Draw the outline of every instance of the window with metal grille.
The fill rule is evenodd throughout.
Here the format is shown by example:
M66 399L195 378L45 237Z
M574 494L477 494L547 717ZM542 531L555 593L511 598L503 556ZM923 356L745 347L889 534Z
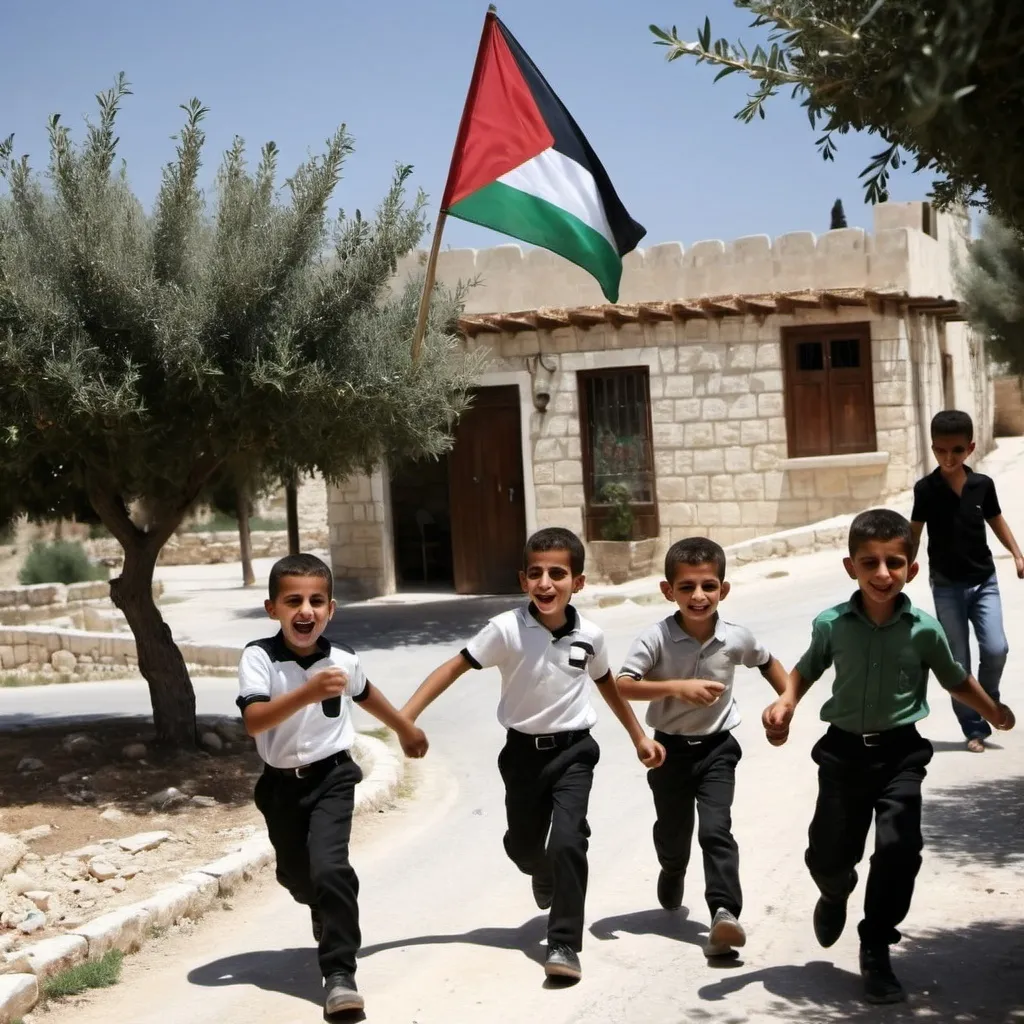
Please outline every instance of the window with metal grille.
M789 457L805 457L871 451L876 451L876 440L872 372L870 325L860 324L789 328L782 333L785 355L785 396Z
M601 539L603 525L621 496L627 496L632 513L634 540L658 535L658 527L650 407L648 367L629 367L609 370L578 372L578 380L586 508L585 515L587 539Z

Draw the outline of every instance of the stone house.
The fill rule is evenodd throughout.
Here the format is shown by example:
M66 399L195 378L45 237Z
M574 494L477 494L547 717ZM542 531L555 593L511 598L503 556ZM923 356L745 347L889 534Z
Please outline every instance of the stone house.
M956 406L973 414L981 453L992 445L992 387L982 343L962 321L952 266L969 239L968 219L916 202L875 206L873 233L858 228L696 243L658 245L626 257L620 303L604 304L593 280L546 251L504 247L443 252L438 270L441 281L479 279L460 325L466 347L486 349L492 359L470 410L459 423L453 450L444 460L380 468L329 492L328 517L333 565L341 588L363 597L421 585L478 594L514 590L523 539L532 529L557 524L577 531L589 544L601 538L615 483L628 494L636 537L656 538L657 555L680 537L700 533L729 544L883 503L906 491L930 465L928 424L935 411Z

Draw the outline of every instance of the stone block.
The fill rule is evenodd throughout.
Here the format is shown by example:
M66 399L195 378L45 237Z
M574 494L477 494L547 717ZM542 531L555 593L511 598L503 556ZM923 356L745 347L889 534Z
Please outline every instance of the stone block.
M745 473L751 470L751 449L736 446L726 449L725 454L725 466L726 472L733 473Z
M565 485L562 489L562 501L563 507L570 508L576 506L583 506L586 502L585 486L581 483L579 484Z
M730 400L728 407L728 417L733 420L739 420L749 418L754 418L758 416L758 397L753 394L745 394ZM762 398L770 396L762 395Z
M714 431L716 443L724 447L739 445L741 436L740 422L727 421L725 422L716 422L714 425Z
M259 869L260 865L254 863L253 858L246 853L236 852L225 856L201 866L196 870L202 873L210 875L217 879L220 895L229 894L243 882L249 881Z
M0 1020L11 1022L19 1020L36 1006L40 993L38 979L34 974L9 974L0 976Z
M565 460L554 463L554 478L556 483L569 484L583 483L583 468L581 462L574 460Z
M756 396L757 408L757 415L761 417L781 417L785 414L783 395L780 393L763 393Z
M768 422L761 419L740 420L738 443L747 446L768 442Z
M874 399L876 407L887 405L905 407L908 403L908 394L906 382L901 380L874 382Z
M770 529L775 527L777 520L777 509L776 504L762 501L745 501L741 506L741 525L746 526L752 526Z
M674 404L674 420L677 422L691 422L701 418L701 399L692 398L678 400Z
M664 394L665 398L688 398L694 396L694 378L692 374L678 375L669 375L664 378Z
M219 881L212 876L199 871L186 873L179 878L179 884L186 886L195 890L195 895L190 904L191 909L189 916L194 918L200 916L215 902L219 895Z
M750 374L749 379L751 392L757 393L772 392L780 392L784 390L784 382L782 370L761 370Z
M680 447L684 442L684 429L682 425L677 423L657 423L652 425L652 438L655 448L673 448Z
M663 527L692 527L696 522L696 508L692 504L680 502L673 502L663 506L660 510L660 520Z
M698 502L710 500L710 481L708 476L699 475L689 477L686 481L686 495L688 500L692 502Z
M651 417L652 423L674 422L674 403L672 399L660 399L652 401L651 406Z
M816 472L815 489L817 499L823 499L849 496L849 475L843 468L833 470L820 470Z
M719 448L709 448L707 449L698 449L689 453L690 459L690 469L686 472L693 472L711 474L720 474L725 472L725 458L724 451Z
M752 464L754 469L759 471L772 470L776 468L780 461L784 459L786 454L783 446L776 444L755 445L752 451Z
M729 344L726 353L726 368L732 370L751 370L755 368L757 348L755 344L741 344Z
M774 442L788 442L787 428L784 416L773 416L766 420L768 427L768 440Z
M687 494L687 482L685 478L677 477L658 478L656 485L657 501L661 503L686 500Z
M67 969L84 960L88 953L88 942L83 936L72 934L45 939L22 948L18 952L27 959L30 972L40 978L46 978Z
M738 395L747 394L751 389L751 385L750 381L751 375L747 373L739 373L735 374L719 375L719 389L717 393L724 395Z
M714 447L714 439L713 428L710 423L699 422L686 424L683 430L682 444L689 448L709 448Z
M756 501L763 501L765 495L764 480L762 475L758 473L741 473L733 478L735 498L745 502Z
M673 452L673 472L680 475L685 475L694 471L696 454L700 454L685 449Z
M767 342L758 342L754 367L758 370L782 369L782 361L781 344L775 340Z
M70 934L84 937L88 944L88 958L93 961L100 958L108 951L115 948L129 953L140 946L150 921L150 914L139 904L134 904L113 911L96 918L73 930Z
M554 482L554 463L550 462L533 463L533 477L535 485L550 484Z
M729 407L724 399L718 398L706 398L702 401L701 410L701 416L703 420L708 421L721 420L725 419L729 412Z
M658 449L653 452L655 473L657 480L664 476L672 476L675 472L675 453L670 449Z
M561 486L555 485L542 485L535 488L536 503L538 508L555 508L561 506L562 498L562 490Z
M735 478L730 475L724 474L720 474L710 477L710 496L713 501L719 501L734 500L737 496L734 480Z

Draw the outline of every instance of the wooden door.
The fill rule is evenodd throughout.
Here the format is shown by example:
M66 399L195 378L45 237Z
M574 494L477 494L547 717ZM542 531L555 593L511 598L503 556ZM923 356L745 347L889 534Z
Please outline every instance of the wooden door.
M513 593L519 589L518 578L525 538L525 508L524 504L519 389L515 386L476 389L472 407L461 417L456 430L454 447L449 459L449 476L455 592L462 594Z

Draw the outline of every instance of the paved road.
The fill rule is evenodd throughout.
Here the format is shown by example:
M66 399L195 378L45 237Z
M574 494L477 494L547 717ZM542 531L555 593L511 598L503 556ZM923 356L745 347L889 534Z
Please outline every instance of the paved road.
M800 859L816 786L808 751L820 731L815 712L824 694L811 691L786 748L770 749L756 724L769 690L756 673L743 674L737 692L747 718L737 732L745 752L739 771L735 818L747 897L744 919L751 937L742 961L725 970L708 966L698 947L708 925L698 856L690 867L685 912L666 914L653 895L657 868L650 841L652 809L642 769L616 723L603 711L596 733L603 750L592 801L592 864L583 983L554 991L542 985L543 920L532 904L528 882L503 857L501 787L494 762L502 737L494 716L498 676L490 671L465 677L422 717L433 746L418 788L420 799L375 823L352 852L362 880L364 946L359 974L370 1020L394 1024L511 1024L534 1019L550 1024L629 1024L633 1022L870 1021L929 1016L942 1021L1023 1021L1024 1013L1024 846L1020 799L1024 786L1024 733L981 756L963 752L952 713L939 692L926 730L938 749L929 777L927 823L929 850L898 968L915 997L910 1009L869 1010L858 1002L853 928L831 951L816 947L808 921L815 894ZM319 1019L319 991L304 913L269 884L238 901L234 912L212 914L190 937L156 943L128 967L124 983L73 1010L76 1024L122 1020L137 1024L282 1024ZM500 602L452 602L441 617L436 608L347 609L338 631L357 638L370 676L400 703L437 662L458 649L473 623ZM723 613L751 627L787 665L802 651L813 614L851 590L836 553L750 566L737 573ZM146 706L143 686L110 683L0 691L0 726L43 716L142 712ZM593 613L607 629L613 660L622 656L632 635L668 607L628 605ZM231 680L199 680L197 687L201 712L230 712L235 688ZM1024 587L999 559L1010 627L1024 614ZM229 628L255 636L264 629L247 597ZM1018 695L1024 645L1016 645L1007 671L1007 700ZM930 608L925 585L918 582L910 594ZM388 646L390 615L400 644Z

